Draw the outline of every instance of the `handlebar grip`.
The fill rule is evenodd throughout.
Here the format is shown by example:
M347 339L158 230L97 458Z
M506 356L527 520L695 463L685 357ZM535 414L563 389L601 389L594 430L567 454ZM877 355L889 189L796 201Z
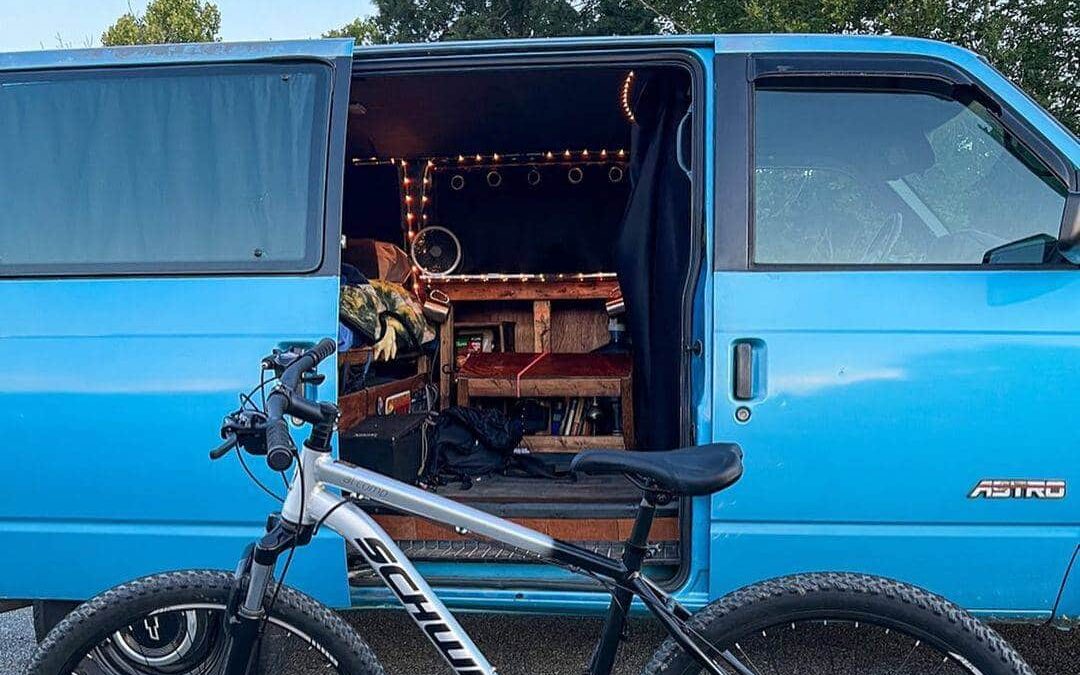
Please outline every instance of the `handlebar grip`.
M315 360L316 367L320 362L328 357L336 351L337 344L332 338L323 338L320 342L305 353L305 356L311 355Z
M279 418L270 421L266 430L267 454L267 464L274 471L285 471L291 466L295 450L295 446L289 433L286 422Z

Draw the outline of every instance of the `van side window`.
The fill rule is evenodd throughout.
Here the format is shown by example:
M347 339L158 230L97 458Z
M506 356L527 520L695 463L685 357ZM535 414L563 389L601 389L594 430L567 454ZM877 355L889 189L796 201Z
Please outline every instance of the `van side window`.
M330 87L329 68L319 64L267 64L161 67L9 74L0 78L0 276L33 275L271 271L309 271L321 261Z
M981 104L914 92L838 91L760 88L755 95L755 149L753 261L762 264L837 265L980 265L987 250L1039 233L1057 237L1065 205L1066 187Z

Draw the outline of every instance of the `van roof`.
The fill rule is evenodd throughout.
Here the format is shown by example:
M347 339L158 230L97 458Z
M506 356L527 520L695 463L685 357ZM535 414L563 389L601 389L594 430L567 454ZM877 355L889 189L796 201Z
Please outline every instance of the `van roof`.
M528 51L553 51L571 48L590 50L651 47L712 48L719 52L838 52L885 53L931 56L961 62L980 58L968 50L942 42L927 39L889 36L770 34L721 34L717 35L678 35L550 38L489 40L361 46L353 47L350 39L325 39L227 43L223 42L30 51L0 54L0 71L64 67L87 67L184 62L194 63L249 60L271 58L310 57L332 58L353 55L358 59L455 54Z

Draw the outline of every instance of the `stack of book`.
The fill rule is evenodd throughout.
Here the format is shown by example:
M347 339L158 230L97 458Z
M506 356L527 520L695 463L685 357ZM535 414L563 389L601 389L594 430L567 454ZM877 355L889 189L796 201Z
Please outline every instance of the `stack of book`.
M570 436L592 435L596 433L595 422L587 418L594 405L589 397L577 397L567 399L555 400L552 405L551 424L551 435Z

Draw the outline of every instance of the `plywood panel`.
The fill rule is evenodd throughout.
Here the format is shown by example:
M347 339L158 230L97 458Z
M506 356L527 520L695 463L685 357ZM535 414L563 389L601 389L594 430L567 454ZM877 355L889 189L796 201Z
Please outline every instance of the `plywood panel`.
M577 303L557 302L552 304L551 322L550 351L558 353L581 353L590 352L608 342L607 315L602 302L587 302Z

